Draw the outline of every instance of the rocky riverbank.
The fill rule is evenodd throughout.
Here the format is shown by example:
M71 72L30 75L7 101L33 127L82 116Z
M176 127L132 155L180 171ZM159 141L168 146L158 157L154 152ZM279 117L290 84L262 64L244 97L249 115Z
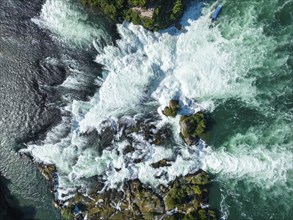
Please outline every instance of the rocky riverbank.
M199 170L198 172L177 178L166 186L161 185L155 188L143 184L137 179L127 181L122 185L120 189L111 189L103 190L102 185L97 182L96 187L86 193L77 191L74 197L63 201L55 200L56 204L61 210L62 215L66 219L81 219L86 218L90 220L103 219L111 219L115 220L122 219L143 219L147 220L162 219L168 220L183 219L216 220L217 216L216 212L208 207L208 199L210 180L206 172ZM45 176L49 178L52 183L52 190L53 192L55 183L54 177L55 173L50 173L54 166L48 166L42 165L40 168Z
M107 0L81 0L85 6L90 7L97 9L105 14L115 21L120 22L124 20L137 24L141 25L150 30L154 30L155 31L169 26L175 24L182 14L185 6L185 0L171 0L167 1L161 0L119 0L115 1Z

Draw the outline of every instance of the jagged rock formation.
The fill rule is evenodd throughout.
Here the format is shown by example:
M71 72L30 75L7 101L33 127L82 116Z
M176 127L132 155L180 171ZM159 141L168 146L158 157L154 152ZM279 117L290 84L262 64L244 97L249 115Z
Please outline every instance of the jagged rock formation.
M208 202L209 180L209 175L200 169L198 172L177 178L167 186L161 185L155 189L143 184L138 179L126 181L122 186L122 190L110 189L100 193L94 190L86 195L79 193L65 203L59 204L64 218L67 219L82 219L86 215L88 220L105 219L134 219L146 220L163 219L182 219L217 220L216 212L208 208L205 208Z

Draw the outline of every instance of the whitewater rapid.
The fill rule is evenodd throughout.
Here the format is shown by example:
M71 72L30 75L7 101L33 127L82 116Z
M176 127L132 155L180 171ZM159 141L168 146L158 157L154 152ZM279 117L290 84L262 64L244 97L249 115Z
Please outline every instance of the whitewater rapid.
M246 19L245 27L235 21L210 24L210 17L212 7L196 1L185 14L181 22L186 31L182 33L172 28L162 32L152 33L139 26L126 23L116 25L120 38L115 45L109 42L104 46L99 41L108 38L98 26L85 26L78 18L84 18L68 5L68 1L60 1L48 0L43 7L40 17L33 20L37 24L49 29L62 40L80 41L75 45L92 42L98 53L95 61L103 66L103 77L96 78L100 87L89 101L73 100L63 111L70 112L70 118L64 116L63 122L49 132L42 144L29 144L25 151L29 152L37 162L56 165L60 178L60 190L64 192L86 185L87 179L96 176L102 176L108 188L118 187L124 180L138 178L144 183L154 186L165 184L179 176L195 171L201 168L219 176L219 180L223 181L239 179L256 184L260 187L268 188L274 184L282 184L288 181L288 173L292 168L292 154L289 147L293 140L286 144L280 139L274 143L270 142L279 125L289 137L291 129L282 118L269 127L256 126L241 134L235 134L221 146L208 146L203 141L197 146L187 147L179 137L179 115L174 119L167 118L161 112L172 98L179 99L182 109L179 114L184 115L204 110L212 112L228 100L237 100L246 108L253 108L265 116L268 106L262 104L258 96L262 92L257 90L255 83L256 76L251 73L266 63L268 54L278 46L274 39L263 34L263 27L256 25L252 12L256 8L252 8L243 15ZM115 135L112 146L103 150L102 155L97 151L97 147L91 143L87 137L94 131L101 132L105 121L117 129L119 119L124 118L135 121L137 117L150 118L149 111L155 116L153 120L157 128L170 124L175 142L170 146L156 146L150 143L140 134L133 135L135 152L123 156L123 149L131 143L120 141L119 128ZM162 159L173 159L171 167L153 168L149 165ZM66 81L62 86L72 86L71 82L77 87L79 81ZM61 131L70 125L70 134L60 135ZM285 57L278 60L280 66L286 62ZM142 159L139 163L131 162L137 158ZM50 9L57 7L61 9L54 12ZM58 16L62 21L54 20Z

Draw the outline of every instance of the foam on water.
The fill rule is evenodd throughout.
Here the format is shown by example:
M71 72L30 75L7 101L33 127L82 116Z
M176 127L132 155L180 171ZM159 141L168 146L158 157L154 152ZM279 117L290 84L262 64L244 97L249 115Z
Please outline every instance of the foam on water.
M61 173L65 173L71 181L104 173L113 165L113 161L121 161L114 151L105 151L100 157L92 146L87 146L87 140L79 134L101 129L101 122L109 118L115 118L123 115L144 112L144 108L149 108L145 104L154 99L161 103L158 111L168 104L169 99L176 97L180 99L185 107L182 113L193 112L203 109L213 109L218 100L234 97L253 97L253 87L244 78L246 70L234 71L236 67L235 58L236 51L229 51L224 48L231 43L222 37L217 27L209 28L209 11L196 21L189 21L189 26L186 26L187 32L176 35L171 35L167 33L154 33L146 31L142 27L124 23L117 27L122 39L117 41L117 48L110 45L99 51L96 61L104 65L104 81L100 89L88 103L75 101L70 108L73 114L71 135L62 139L57 143L46 143L42 146L31 145L27 148L37 160L56 164ZM149 154L141 164L134 169L130 167L131 172L123 171L124 179L134 178L139 176L146 181L152 180L152 185L157 185L159 180L152 178L143 178L142 173L154 173L147 170L152 168L147 165L155 161L150 158L163 159L165 154L156 157L157 151L155 147L141 140L144 144L144 154ZM167 178L165 182L175 178L175 176L196 170L199 166L196 161L199 153L194 150L187 151L184 146L178 148L190 155L185 157L177 156L175 162L169 169L180 171L176 172L167 171ZM114 179L115 173L108 172L108 181ZM179 124L174 119L171 124ZM52 0L47 3L53 4Z
M277 47L276 41L263 33L263 27L256 24L255 17L257 13L255 6L246 9L240 20L228 18L210 27L210 7L203 9L203 15L196 20L185 23L186 32L180 33L172 30L172 34L166 32L156 33L148 32L141 27L125 23L117 26L121 39L117 41L117 46L109 45L103 48L95 44L98 54L95 61L103 65L103 76L101 87L88 102L75 101L66 109L72 113L70 134L56 141L53 137L58 130L52 130L42 145L28 145L28 150L37 161L56 164L60 177L60 187L66 189L84 185L87 178L102 175L108 188L117 187L127 179L139 178L142 182L155 186L159 184L166 184L177 176L193 172L201 168L207 169L218 176L221 181L243 181L247 184L255 184L263 188L271 188L273 184L282 184L288 180L288 173L292 168L292 160L290 127L286 126L287 122L283 119L284 114L280 113L281 119L271 118L273 126L253 127L242 134L236 134L222 146L213 146L206 148L204 143L187 148L179 137L178 117L169 119L162 115L161 111L172 98L179 98L183 107L180 114L193 113L200 110L212 111L229 99L234 99L260 111L260 114L266 115L269 108L265 100L260 99L267 90L258 90L255 81L255 77L261 77L257 69L267 64L268 57ZM135 152L123 155L122 151L130 143L120 140L119 131L115 136L111 147L103 150L102 155L98 153L97 144L89 141L86 134L96 131L102 131L102 121L109 120L113 127L117 127L118 118L128 115L134 122L136 113L142 115L148 111L154 112L154 107L162 118L153 122L159 127L167 123L171 124L176 142L173 146L156 146L146 141L141 134L133 134ZM149 165L162 159L173 159L171 167L154 168ZM43 10L41 18L55 29L54 23L50 23L53 14ZM74 38L88 40L95 32L91 29ZM274 60L277 68L282 66L287 60L283 57ZM46 7L58 3L49 0ZM290 137L286 143L280 140ZM74 35L65 33L66 37ZM133 162L138 158L141 162ZM194 16L198 17L198 10Z
M292 129L292 124L288 123L288 119L281 114L280 115L256 126L251 126L245 133L237 133L226 141L221 148L215 150L208 147L200 159L202 163L202 168L216 175L215 179L221 183L222 200L221 205L221 209L224 219L286 219L290 216L292 200L292 185L293 157L292 148L293 144Z
M104 65L106 78L99 92L99 103L90 110L85 116L84 120L80 122L80 129L83 133L89 129L98 128L101 121L108 117L120 115L130 111L141 112L141 108L146 107L141 103L148 101L150 97L156 99L164 108L170 99L175 97L181 99L196 100L206 108L213 109L215 101L232 97L247 98L253 98L254 94L254 88L250 85L251 81L244 79L246 71L244 70L235 71L237 63L235 61L236 47L233 52L225 50L225 46L231 43L223 38L217 28L209 28L209 18L208 14L195 21L190 21L190 26L186 26L187 32L177 35L171 35L167 33L156 34L146 31L141 27L128 24L118 25L118 31L123 39L117 41L118 47L110 46L106 47L101 54L97 56L96 61Z
M99 40L102 36L104 40L105 39L110 39L110 35L109 37L103 26L97 23L89 22L86 13L82 12L80 6L70 0L47 0L43 6L41 13L39 17L32 18L33 22L40 26L48 29L59 37L54 39L62 40L69 45L80 46L88 46L92 41Z
M268 187L280 182L287 182L287 171L293 168L291 162L293 158L288 152L272 152L268 150L261 150L260 148L256 148L247 154L240 152L236 154L230 153L223 149L216 151L211 151L206 154L202 159L203 165L204 163L203 169L208 170L213 173L220 174L220 177L226 179L246 179L253 182L254 184L258 184L265 187Z

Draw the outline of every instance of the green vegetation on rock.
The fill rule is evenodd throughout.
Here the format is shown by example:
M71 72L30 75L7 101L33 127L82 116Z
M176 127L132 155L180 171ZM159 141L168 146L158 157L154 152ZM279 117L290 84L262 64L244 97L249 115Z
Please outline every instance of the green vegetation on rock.
M188 175L181 179L177 179L172 183L171 188L164 198L166 209L169 210L176 208L187 214L199 208L199 203L206 200L206 196L205 192L208 190L208 186L209 180L207 173L201 171L195 174Z
M170 107L165 107L163 111L163 114L168 117L174 117L178 114L177 113L175 109L171 109Z
M96 188L86 194L78 193L73 197L59 204L63 218L68 220L73 219L82 219L86 215L88 220L105 219L139 219L146 220L161 219L164 215L164 219L187 219L210 220L216 220L216 214L213 210L207 209L201 209L202 205L206 205L208 200L209 180L209 175L200 169L198 172L177 178L166 186L161 185L155 189L143 184L137 179L128 181L123 184L121 190L111 189L98 193ZM177 212L167 216L164 214L177 207ZM74 217L74 210L77 205L80 211L79 215Z
M197 113L192 115L186 116L181 116L179 124L180 124L180 128L181 132L180 133L185 142L189 145L196 143L200 136L205 133L208 129L208 119L207 115L201 112L197 112Z
M163 111L163 114L168 117L175 117L177 114L177 112L180 108L179 101L177 100L170 100L169 105L170 106L165 107Z
M144 7L146 6L146 0L128 0L128 3L133 6L137 6Z
M66 207L61 210L62 217L67 220L72 220L74 218L73 211L73 206L68 206L70 207Z
M81 0L84 5L89 5L101 11L110 17L112 20L117 21L126 20L135 24L139 24L150 30L158 30L169 26L176 23L182 14L185 4L185 0L168 0L170 1L162 0L100 0Z

